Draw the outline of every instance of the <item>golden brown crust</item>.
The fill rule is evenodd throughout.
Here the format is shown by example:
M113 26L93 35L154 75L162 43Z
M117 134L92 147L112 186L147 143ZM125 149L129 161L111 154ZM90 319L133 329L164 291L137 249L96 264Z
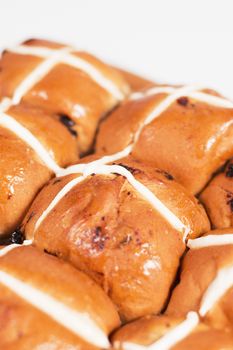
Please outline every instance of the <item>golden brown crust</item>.
M164 335L174 327L183 321L183 319L170 316L163 315L161 316L151 316L132 322L121 328L112 336L112 341L115 345L114 349L124 349L124 342L128 342L141 345L148 346L160 339ZM211 328L204 324L199 324L189 335L175 345L169 348L172 350L194 350L199 349L204 350L208 349L215 350L227 349L231 350L233 346L233 336L232 331L222 330Z
M34 151L16 135L4 128L0 127L0 173L1 185L0 226L0 235L12 233L21 222L32 201L37 193L41 188L52 176L52 171L48 169ZM64 166L74 163L78 158L78 147L76 138L72 136L64 125L60 121L53 118L41 110L29 108L22 106L15 106L10 109L8 114L33 134L50 153L54 155L55 160L59 166Z
M164 336L168 336L170 330L181 324L187 316L189 311L194 311L199 312L201 303L205 292L214 280L221 269L232 266L233 260L233 248L232 244L215 246L211 245L207 247L193 249L189 250L182 262L181 269L180 281L173 292L165 315L157 316L150 316L140 319L121 328L113 336L112 340L116 349L124 349L125 342L148 346L160 339ZM232 328L233 312L232 295L233 297L233 288L229 287L223 296L214 304L207 314L200 316L198 325L186 336L178 342L173 338L174 344L168 348L174 350L199 349L232 349L233 345L233 332ZM233 234L231 229L217 230L205 234L204 236L212 235L219 236L226 234ZM211 291L218 294L218 290ZM222 284L228 281L221 280Z
M65 167L78 161L80 153L90 150L98 123L105 113L117 105L119 101L95 82L85 73L73 67L58 63L52 70L25 94L19 104L11 106L6 113L27 130L40 142L47 152L60 167ZM36 194L53 175L52 171L47 167L32 148L17 136L1 126L0 131L0 178L2 185L0 196L1 200L0 209L0 235L6 235L12 232L17 228ZM18 54L5 50L0 61L0 99L11 98L19 85L44 59L31 55ZM123 77L115 70L87 53L79 52L78 56L84 59L98 69L106 77L112 80L123 94L127 94L128 86ZM60 48L64 45L43 40L32 40L24 42L25 45L56 49Z
M91 176L75 187L63 198L45 219L34 234L35 224L40 216L58 192L75 175L71 175L52 182L43 189L32 206L24 222L24 229L27 239L34 237L36 246L53 253L70 262L93 277L102 286L116 304L123 319L129 320L151 312L159 312L165 304L179 264L179 260L185 249L181 233L172 228L168 222L121 176L112 175L108 176L99 175ZM191 227L192 232L191 236L195 237L209 229L209 221L201 205L167 174L132 159L124 159L118 162L131 171L137 180L144 184L171 210L179 217L181 216L185 223Z
M61 63L57 65L23 97L22 102L30 106L44 109L53 114L61 114L70 117L76 124L72 127L79 135L79 148L81 152L87 152L93 141L94 136L99 120L110 110L117 104L116 99L99 85L95 82L85 73L73 67ZM3 55L0 63L1 71L0 77L2 97L11 97L15 89L18 85L43 59L30 55L22 55L6 51ZM77 52L78 57L83 58L88 62L95 66L106 77L111 79L119 88L126 95L129 91L128 85L120 74L114 69L89 54L82 52ZM54 49L63 47L64 45L42 40L34 40L26 41L25 44L31 46L40 46ZM81 113L79 107L81 107L85 117Z
M119 317L112 303L99 287L92 280L82 273L65 263L52 256L47 255L32 247L19 247L11 251L4 256L0 258L0 269L14 277L54 298L75 311L87 313L94 322L108 335L115 328L119 326ZM69 346L75 349L97 349L96 347L86 342L31 304L20 298L16 293L1 284L0 329L0 347L8 350L29 350L36 349L40 346L54 346L54 344L58 344L56 349L66 350Z
M129 323L123 326L113 334L112 339L111 338L113 344L116 342L131 342L136 344L145 345L150 345L168 332L172 328L176 326L184 320L181 316L181 318L164 315L160 316L148 315L135 321Z
M51 176L51 172L43 165L39 159L35 158L34 152L12 133L5 129L0 128L0 141L1 145L0 150L0 176L1 182L0 203L0 235L12 232L21 222L27 210L38 191Z
M23 105L19 105L14 107L11 107L7 113L28 130L37 138L50 154L53 154L54 158L56 162L59 166L64 167L76 163L79 157L78 154L79 154L77 136L71 133L62 121L62 118L56 118L53 116L46 113L42 110L35 108L28 108ZM38 156L35 155L34 158Z
M205 291L211 283L216 277L221 268L222 268L232 265L233 261L233 244L227 244L229 245L210 246L197 249L191 249L183 259L180 280L179 284L177 285L172 294L166 313L170 315L181 316L185 316L190 310L198 311ZM228 292L211 310L206 316L209 323L219 328L225 328L231 324L231 319L233 318L231 301L229 300L232 293L231 288L228 295ZM225 229L223 230L216 230L204 235L205 236L209 234L214 235L220 235L232 233L232 229ZM227 302L228 300L228 312L225 313Z
M190 97L176 100L168 109L146 126L143 129L138 140L135 145L132 153L134 157L141 160L152 164L171 173L177 181L181 183L193 193L198 193L210 179L213 173L228 159L232 156L233 150L233 127L232 120L233 114L232 109L228 109L217 107L193 100ZM124 148L132 142L134 134L153 108L167 96L160 93L160 94L149 96L136 100L127 101L118 109L111 114L101 125L97 140L97 152L111 154Z
M211 221L213 228L225 228L233 226L233 165L231 160L226 166L224 171L216 175L211 181L201 194L200 199L204 205L207 212Z

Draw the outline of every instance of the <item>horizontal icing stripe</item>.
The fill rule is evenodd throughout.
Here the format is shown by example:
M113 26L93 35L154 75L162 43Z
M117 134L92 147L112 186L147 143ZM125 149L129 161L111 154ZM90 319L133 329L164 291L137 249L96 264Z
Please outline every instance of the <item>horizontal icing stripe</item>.
M0 283L1 283L27 302L46 314L58 323L81 338L88 343L92 344L101 348L109 348L109 342L106 335L90 317L87 312L79 312L67 306L60 301L17 278L12 276L4 271L0 270Z
M21 83L21 85L24 85L24 93L18 94L21 97L27 92L47 74L53 67L59 63L63 63L83 71L94 81L100 86L114 96L118 100L122 100L124 96L119 87L111 80L104 76L105 75L93 65L85 60L77 56L73 55L68 52L75 51L73 48L66 47L61 49L52 49L40 47L32 46L22 45L17 47L8 49L11 52L25 55L29 54L30 55L42 57L47 59L39 65L35 70L31 72L30 84L27 83L29 81L27 77ZM14 99L15 104L16 103L20 102L19 97ZM27 84L28 84L28 88L26 90ZM32 82L34 77L34 83Z
M129 145L124 149L123 150L112 155L103 156L102 158L96 160L88 164L95 165L104 165L108 163L110 163L116 161L120 159L128 156L132 150L133 145Z
M231 267L227 267L223 268L217 272L217 274L215 278L211 283L205 292L202 298L199 314L203 317L208 313L211 309L224 295L232 286L233 288L233 266L229 266Z
M169 86L157 86L153 87L144 91L134 92L129 96L129 100L136 100L141 99L146 97L151 96L158 94L165 93L165 94L169 94L173 93L176 89L176 88Z
M199 323L199 317L197 313L195 312L189 312L187 315L186 319L178 325L170 330L163 336L155 342L150 345L146 346L138 345L132 343L126 342L122 343L122 348L125 350L168 350L170 349L178 343L189 335Z
M42 46L36 46L22 45L18 45L18 46L7 48L6 50L13 53L24 55L28 55L35 56L43 58L48 58L48 56L53 55L55 50L56 51L57 51L61 49L61 48L54 49ZM65 45L62 49L66 47Z
M31 132L18 122L12 117L3 112L0 111L0 126L6 128L11 131L15 134L21 139L29 146L33 149L38 156L43 162L46 166L56 174L60 173L62 168L60 168L58 164L55 161L50 155L48 151L46 149Z
M199 101L218 107L227 108L233 109L233 103L230 101L222 97L218 96L212 95L203 91L198 91L204 89L203 87L193 86L195 90L188 92L188 91L181 96L179 97L183 97L183 96L192 98ZM129 98L131 100L135 100L162 93L168 94L170 95L181 89L185 89L185 86L177 88L178 87L164 86L156 86L145 90L146 91L132 93Z
M78 173L82 173L85 169L86 168L91 166L91 167L100 165L104 165L108 163L116 161L127 156L128 156L132 149L132 147L133 146L129 145L122 151L116 153L112 155L103 156L103 157L85 164L86 163L74 165L70 166L65 169L61 171L60 176L64 176L66 175Z
M221 97L208 94L201 91L196 91L189 94L187 95L190 96L192 98L202 102L204 102L208 104L213 106L225 108L229 109L233 109L233 103L230 101L226 99Z
M32 244L32 240L24 240L23 244L11 244L7 246L3 247L5 248L0 249L0 257L4 256L5 255L9 252L13 250L18 247L27 246Z
M220 235L210 235L193 239L189 239L187 243L187 246L191 249L196 249L213 246L219 246L233 244L233 234L224 234Z

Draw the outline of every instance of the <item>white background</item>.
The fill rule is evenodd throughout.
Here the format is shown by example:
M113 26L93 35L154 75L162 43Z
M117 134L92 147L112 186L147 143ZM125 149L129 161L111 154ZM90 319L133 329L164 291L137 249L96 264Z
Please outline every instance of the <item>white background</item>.
M96 54L109 62L142 74L154 80L176 83L200 83L215 88L233 99L233 0L0 0L0 48L14 45L27 38L38 37L54 39L75 45L80 48L84 48Z

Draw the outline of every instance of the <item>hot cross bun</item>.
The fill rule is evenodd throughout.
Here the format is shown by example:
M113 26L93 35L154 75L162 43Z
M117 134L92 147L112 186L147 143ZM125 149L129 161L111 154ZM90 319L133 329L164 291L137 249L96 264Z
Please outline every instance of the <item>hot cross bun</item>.
M123 320L130 320L152 312L158 313L164 308L179 265L179 261L185 250L185 241L189 238L197 237L209 229L209 221L203 208L193 196L173 179L170 174L130 158L125 158L106 165L107 157L90 161L67 168L68 175L52 180L40 193L27 214L21 229L27 239L32 239L35 245L70 262L74 265L88 274L100 284L116 304Z
M189 190L195 194L200 192L210 179L214 172L228 159L233 155L233 103L223 98L215 92L196 86L184 86L180 87L168 86L156 86L141 92L135 93L108 117L101 125L97 138L96 149L98 153L111 154L125 150L125 155L131 153L135 158L167 171Z
M97 284L86 275L66 263L31 246L24 246L12 245L0 250L0 348L6 350L58 349L63 350L71 349L94 350L106 348L110 346L108 338L109 333L120 325L119 317L114 306L107 296Z
M1 201L0 210L0 235L8 234L16 229L33 199L41 187L55 174L62 172L63 168L76 162L82 154L90 151L99 121L127 95L130 90L127 83L118 71L89 54L64 45L42 40L29 40L18 46L4 51L0 61L0 181L2 185L0 197Z
M158 316L148 316L125 326L115 333L113 337L114 348L124 350L164 350L169 349L173 350L194 349L233 349L233 301L233 235L231 229L211 231L199 238L193 239L189 239L187 244L190 249L184 258L181 267L180 281L172 293L171 298L166 311L164 315Z

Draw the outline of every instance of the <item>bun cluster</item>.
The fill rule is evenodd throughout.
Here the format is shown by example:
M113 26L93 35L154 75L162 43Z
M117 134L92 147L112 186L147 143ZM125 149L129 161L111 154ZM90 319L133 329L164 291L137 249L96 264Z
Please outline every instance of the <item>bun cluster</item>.
M233 232L231 227L233 208L233 168L231 159L233 155L233 103L204 86L184 86L160 85L138 76L108 65L90 54L59 43L33 39L3 52L0 62L0 173L1 190L0 197L0 309L0 348L12 350L67 349L173 350L194 349L233 349Z

